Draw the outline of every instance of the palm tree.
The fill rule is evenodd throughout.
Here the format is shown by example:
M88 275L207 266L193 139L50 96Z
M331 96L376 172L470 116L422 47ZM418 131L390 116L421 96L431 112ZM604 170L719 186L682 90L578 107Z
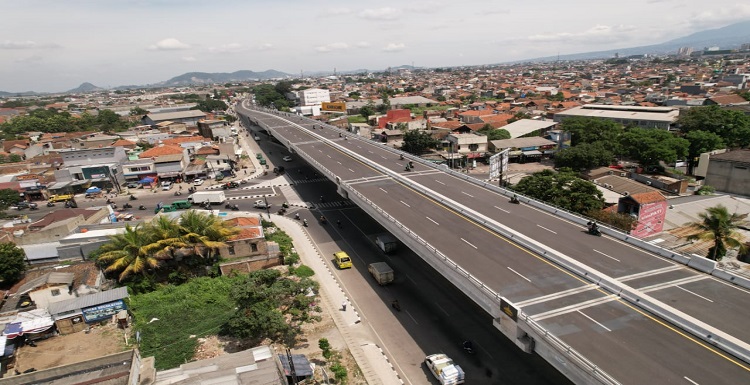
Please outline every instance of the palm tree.
M731 248L738 248L741 252L745 252L746 248L742 241L742 236L735 230L744 224L747 214L739 215L735 213L729 214L727 208L722 205L708 208L706 212L698 214L702 221L693 223L691 226L699 232L688 236L687 240L714 240L714 246L710 248L708 253L707 258L714 260L720 260L726 253L728 245Z
M99 261L106 265L105 272L112 273L119 273L118 281L122 282L127 278L134 274L144 274L150 269L154 269L159 267L161 263L161 257L147 251L146 246L152 243L153 237L149 236L149 231L139 225L132 227L127 225L124 233L112 236L110 242L102 246L103 253L98 257Z
M209 260L218 249L226 245L225 241L238 232L238 230L216 216L205 214L191 210L184 213L180 216L179 223L180 240L182 241L180 247L186 248L192 248L192 252L196 255Z

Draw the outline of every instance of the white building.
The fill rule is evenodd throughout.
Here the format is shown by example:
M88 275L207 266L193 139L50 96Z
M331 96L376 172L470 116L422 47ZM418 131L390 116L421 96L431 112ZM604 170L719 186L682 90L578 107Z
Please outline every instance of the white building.
M300 105L303 106L321 105L323 102L330 103L330 94L329 90L314 88L306 89L298 92L298 96L300 101Z

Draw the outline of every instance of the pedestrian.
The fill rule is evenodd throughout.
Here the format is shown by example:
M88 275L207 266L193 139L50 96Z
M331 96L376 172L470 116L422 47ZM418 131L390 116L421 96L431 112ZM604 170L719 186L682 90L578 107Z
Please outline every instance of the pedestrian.
M342 303L342 311L346 311L347 305L347 303L345 299Z

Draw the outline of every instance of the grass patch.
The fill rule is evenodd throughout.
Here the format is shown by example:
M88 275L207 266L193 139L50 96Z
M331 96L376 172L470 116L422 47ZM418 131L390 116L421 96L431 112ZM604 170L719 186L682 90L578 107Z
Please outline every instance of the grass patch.
M348 116L347 119L349 123L367 123L367 119L366 118L362 116L357 115L355 116Z
M305 265L301 265L293 269L293 274L301 278L305 278L313 276L315 273L313 269Z
M204 277L193 279L180 286L164 286L153 292L131 296L127 304L134 315L135 329L141 332L141 351L143 357L155 356L155 365L157 370L173 368L192 360L198 343L198 338L216 334L234 312L235 303L231 300L229 294L234 281L242 280L242 277L223 277L213 278ZM159 320L150 322L154 317Z

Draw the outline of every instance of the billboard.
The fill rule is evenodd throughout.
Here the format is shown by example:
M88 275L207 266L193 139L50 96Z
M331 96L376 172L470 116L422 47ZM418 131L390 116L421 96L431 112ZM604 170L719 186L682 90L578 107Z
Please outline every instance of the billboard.
M505 149L489 158L490 173L489 176L490 179L498 179L503 175L507 173L508 167L508 163L509 149Z
M89 323L109 318L113 315L118 313L118 312L127 308L123 300L118 300L116 301L92 307L82 309L82 313L86 322Z
M322 111L335 112L346 113L346 104L342 102L323 102L321 108Z

